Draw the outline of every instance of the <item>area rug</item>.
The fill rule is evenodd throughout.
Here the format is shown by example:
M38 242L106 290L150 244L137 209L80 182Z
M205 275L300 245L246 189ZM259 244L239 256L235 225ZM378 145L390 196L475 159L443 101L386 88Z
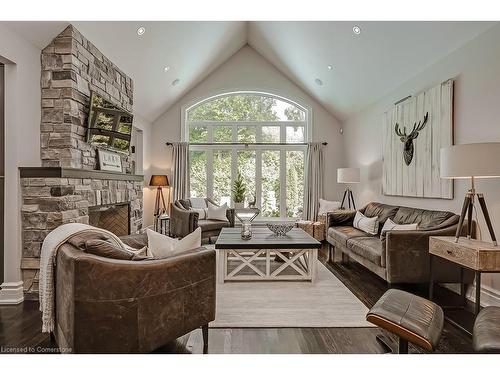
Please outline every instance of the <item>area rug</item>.
M268 328L295 327L374 327L364 319L368 310L322 263L318 263L317 278L316 283L304 282L227 282L223 284L217 283L216 319L209 326L215 328L253 328L264 327Z

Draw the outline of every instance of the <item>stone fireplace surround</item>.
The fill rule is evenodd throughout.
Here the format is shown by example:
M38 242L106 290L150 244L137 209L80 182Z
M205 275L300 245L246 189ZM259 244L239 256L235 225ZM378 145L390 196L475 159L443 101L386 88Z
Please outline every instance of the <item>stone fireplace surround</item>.
M86 143L86 126L89 107L90 92L94 91L116 105L132 112L133 98L133 81L107 58L71 24L53 40L41 53L41 87L42 93L40 135L41 167L20 167L22 199L22 250L21 269L26 297L37 298L40 249L45 236L53 229L63 224L72 222L89 223L89 207L114 204L129 204L129 231L134 234L143 227L143 176L132 174L132 160L127 154L122 157L124 173L116 173L96 170L97 162L96 148Z

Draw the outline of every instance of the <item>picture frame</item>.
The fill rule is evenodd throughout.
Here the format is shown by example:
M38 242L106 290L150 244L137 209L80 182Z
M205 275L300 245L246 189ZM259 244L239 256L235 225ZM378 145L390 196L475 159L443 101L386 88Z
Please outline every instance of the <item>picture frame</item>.
M104 171L117 172L122 173L123 171L121 155L118 153L103 149L99 148L97 149L99 169Z

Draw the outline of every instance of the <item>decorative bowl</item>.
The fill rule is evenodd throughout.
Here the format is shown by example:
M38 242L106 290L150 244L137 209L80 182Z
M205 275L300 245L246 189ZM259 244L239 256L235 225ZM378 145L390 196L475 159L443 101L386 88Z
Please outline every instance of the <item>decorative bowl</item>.
M292 222L282 222L278 223L268 223L266 224L269 229L277 236L284 236L296 225Z

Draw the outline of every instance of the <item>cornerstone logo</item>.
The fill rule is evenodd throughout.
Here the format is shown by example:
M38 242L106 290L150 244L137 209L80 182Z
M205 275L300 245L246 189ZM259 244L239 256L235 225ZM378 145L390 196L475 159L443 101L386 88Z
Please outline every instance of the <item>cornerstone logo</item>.
M59 348L32 347L28 346L22 347L16 347L0 346L0 354L27 354L46 353L44 354L53 353L71 353L71 348L65 348L67 347Z

